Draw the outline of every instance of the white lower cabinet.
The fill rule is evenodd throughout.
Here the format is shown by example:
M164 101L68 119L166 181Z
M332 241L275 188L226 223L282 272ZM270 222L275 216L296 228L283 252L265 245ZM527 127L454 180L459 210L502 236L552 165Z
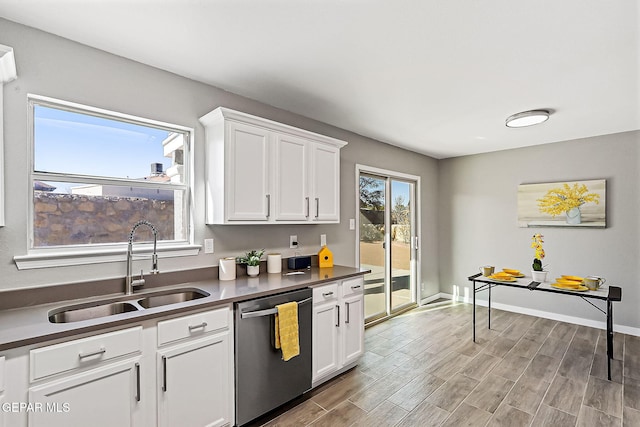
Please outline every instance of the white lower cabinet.
M328 301L324 301L320 303L314 303L313 311L312 348L312 382L339 369L338 312L337 298Z
M313 371L312 380L314 386L331 378L341 372L354 366L364 351L364 306L363 279L359 277L317 287L313 289Z
M139 403L140 389L138 378L140 374L140 358L136 357L123 362L113 363L60 379L47 382L29 389L29 401L33 406L33 410L29 412L29 426L37 427L96 426L127 426L144 425Z
M364 304L363 293L359 293L343 297L344 315L344 322L342 332L342 361L343 365L348 365L357 361L360 356L364 353Z
M30 375L32 383L28 390L27 402L31 405L24 410L28 415L28 425L33 427L46 426L90 425L95 426L129 426L144 425L144 412L140 401L141 337L142 327L136 327L84 338L30 350Z
M179 324L183 324L186 334L196 336L182 340L176 344L159 349L157 353L157 407L157 425L170 427L177 426L224 426L233 424L233 349L229 327L231 323L230 310L226 308L158 323L158 336L166 335L163 331L164 327L170 327L177 332ZM216 332L208 334L207 328Z
M0 427L5 427L5 415L4 415L6 411L2 410L3 406L2 406L5 402L4 386L5 368L5 357L0 355Z
M112 426L230 426L234 424L234 391L233 318L230 304L212 309L158 320L147 320L136 326L108 332L98 333L51 344L46 343L8 350L0 356L0 405L0 427Z

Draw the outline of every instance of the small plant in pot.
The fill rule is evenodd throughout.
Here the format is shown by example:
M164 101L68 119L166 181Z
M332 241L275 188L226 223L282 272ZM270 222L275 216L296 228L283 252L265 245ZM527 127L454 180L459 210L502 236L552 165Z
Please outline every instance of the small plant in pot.
M535 249L535 257L533 261L532 268L532 277L534 281L539 282L543 282L546 280L547 272L544 268L542 264L542 260L545 256L545 252L543 248L543 235L537 233L533 235L532 240L531 247Z
M247 275L252 276L257 276L259 273L259 268L261 260L265 250L261 249L259 250L252 250L247 252L242 256L237 257L236 260L238 263L247 265Z

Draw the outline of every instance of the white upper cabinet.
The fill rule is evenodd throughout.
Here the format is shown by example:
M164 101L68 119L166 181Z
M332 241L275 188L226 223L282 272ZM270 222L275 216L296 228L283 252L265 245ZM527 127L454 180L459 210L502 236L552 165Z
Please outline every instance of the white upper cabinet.
M314 144L312 151L311 173L313 209L312 218L317 221L326 222L339 222L340 172L340 155L339 151L336 147L320 144Z
M340 150L346 142L250 115L220 107L201 118L206 133L206 220L208 224L308 223L339 223L340 179Z
M274 140L274 174L273 179L277 196L274 200L275 208L275 221L307 221L310 216L311 204L310 206L309 182L310 174L309 167L310 145L307 140L284 134L277 134Z
M269 135L266 130L238 123L230 122L227 126L228 139L234 142L226 144L225 148L226 162L225 179L227 184L225 201L228 207L227 216L229 220L250 221L268 221L269 213Z

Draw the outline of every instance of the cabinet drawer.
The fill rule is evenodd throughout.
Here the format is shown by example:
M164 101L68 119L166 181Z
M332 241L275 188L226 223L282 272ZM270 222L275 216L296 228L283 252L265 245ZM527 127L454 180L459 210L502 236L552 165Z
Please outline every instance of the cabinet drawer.
M331 283L331 284L320 286L313 289L313 303L315 304L320 303L334 299L338 298L338 283Z
M342 296L348 296L354 294L363 293L364 289L364 280L361 276L357 278L343 280L342 285Z
M66 342L36 349L30 351L30 377L32 381L59 373L87 366L92 366L98 363L121 356L141 351L142 335L142 326L128 329L112 332Z
M198 336L205 333L229 327L229 314L230 312L228 307L172 319L158 322L158 346L168 343L193 336Z

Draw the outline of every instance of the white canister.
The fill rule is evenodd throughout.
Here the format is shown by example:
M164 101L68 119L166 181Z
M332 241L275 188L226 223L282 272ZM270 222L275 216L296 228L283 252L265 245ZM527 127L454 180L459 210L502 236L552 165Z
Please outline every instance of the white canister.
M282 259L281 254L277 253L267 254L267 272L270 273L280 273L282 269Z
M230 280L236 280L236 261L234 257L228 257L226 258L221 258L219 261L219 280L223 281Z

